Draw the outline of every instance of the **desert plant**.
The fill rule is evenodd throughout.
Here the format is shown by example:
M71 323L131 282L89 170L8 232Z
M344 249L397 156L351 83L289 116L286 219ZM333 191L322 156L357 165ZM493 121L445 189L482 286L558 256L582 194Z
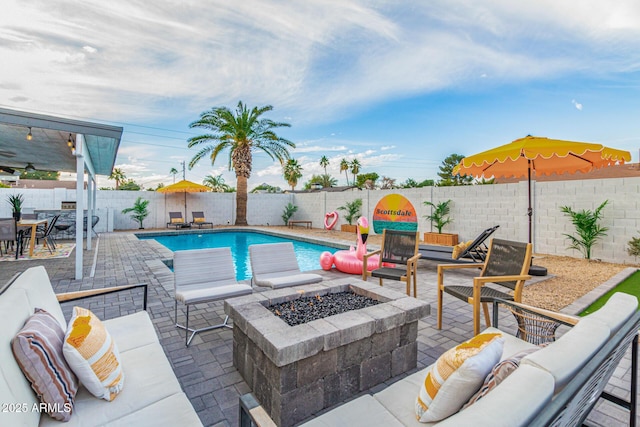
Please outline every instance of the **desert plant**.
M133 219L139 222L140 229L144 229L143 224L144 219L149 215L147 208L150 200L145 200L140 197L139 196L132 207L122 210L122 214L133 213L129 216Z
M568 206L562 206L560 209L565 215L570 217L573 224L577 232L576 236L564 234L571 242L568 248L580 251L583 255L585 259L591 259L591 250L593 245L602 237L607 235L608 228L600 226L598 222L602 217L602 211L609 201L605 200L600 206L593 211L589 210L574 211Z
M294 214L298 209L298 207L297 206L292 204L293 203L288 203L288 204L285 208L281 217L283 220L285 225L287 225L289 221Z
M352 225L353 220L361 214L360 212L362 205L362 199L358 198L350 202L346 202L344 206L341 206L336 209L347 212L344 216L349 225Z
M634 237L628 242L628 246L627 251L629 255L636 257L640 256L640 237Z
M452 219L448 216L450 212L450 204L453 200L449 200L434 204L433 202L425 201L424 205L432 207L432 213L429 215L425 215L425 218L430 221L433 226L437 229L439 234L442 233L443 227L452 222Z
M14 218L18 221L19 221L23 202L24 202L24 197L22 194L18 193L19 194L13 194L8 196L7 199L8 203L11 205Z

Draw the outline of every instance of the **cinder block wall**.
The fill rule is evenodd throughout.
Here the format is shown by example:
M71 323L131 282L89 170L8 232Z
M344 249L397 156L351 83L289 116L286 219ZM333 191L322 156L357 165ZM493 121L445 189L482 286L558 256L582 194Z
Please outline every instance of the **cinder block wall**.
M472 239L481 231L496 224L501 225L495 237L524 241L528 241L527 182L520 183L453 187L428 187L416 189L370 190L285 194L248 194L247 220L250 225L284 225L281 215L289 201L299 207L292 219L312 220L314 228L322 228L325 214L336 210L339 215L337 228L346 223L343 212L337 208L357 198L363 199L362 214L371 221L375 206L384 196L394 193L404 194L417 211L419 232L433 231L424 216L430 212L430 208L424 205L425 201L439 202L452 199L450 218L454 220L443 231L458 234L461 241ZM627 242L640 234L640 178L563 181L533 183L532 191L534 243L534 252L579 257L579 252L567 249L568 241L563 234L574 234L574 228L569 219L562 214L560 207L566 204L575 210L588 209L593 210L605 200L609 200L601 224L609 229L607 235L593 249L592 257L604 261L637 264L637 260L627 254ZM112 216L114 230L137 229L138 224L120 211L133 205L138 196L150 201L150 216L144 221L145 228L165 228L170 210L184 212L185 194L163 194L150 191L112 191L98 190L97 195L97 210L102 219L96 228L100 232L107 231L108 222L103 216ZM203 211L208 220L218 225L235 223L235 193L187 193L187 220L191 220L191 211ZM59 209L63 200L76 201L75 190L0 189L0 217L11 217L11 207L6 201L8 195L18 193L25 195L25 208L44 209ZM83 196L86 204L86 191Z

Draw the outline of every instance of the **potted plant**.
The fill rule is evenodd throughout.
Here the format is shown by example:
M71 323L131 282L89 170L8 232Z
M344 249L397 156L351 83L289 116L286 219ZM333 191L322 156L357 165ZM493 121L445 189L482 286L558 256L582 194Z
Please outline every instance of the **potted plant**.
M338 209L346 212L344 216L348 223L341 225L341 231L355 233L357 232L357 226L351 224L355 219L361 215L362 199L358 198L350 202L346 202L344 206L337 207Z
M9 195L7 199L8 203L12 206L12 210L13 216L16 221L20 221L21 217L21 211L22 205L24 201L24 196L18 193L18 194Z
M432 208L431 214L424 217L431 222L431 225L437 229L437 232L424 232L424 239L425 243L430 244L453 246L458 244L458 235L450 233L442 233L442 229L453 220L449 217L451 200L447 200L436 204L435 203L427 201L423 204Z
M143 224L144 219L149 215L147 208L150 200L145 200L140 197L139 196L132 207L122 210L122 214L131 213L130 217L135 220L138 221L140 226L139 229L144 229Z

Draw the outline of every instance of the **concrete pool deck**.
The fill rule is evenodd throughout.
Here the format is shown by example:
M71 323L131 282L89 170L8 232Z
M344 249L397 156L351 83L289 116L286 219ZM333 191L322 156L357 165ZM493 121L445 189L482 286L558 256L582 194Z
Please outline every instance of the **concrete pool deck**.
M36 265L45 265L56 293L136 283L149 283L149 312L162 344L183 389L206 426L236 426L238 422L238 396L251 391L232 364L232 331L227 329L211 331L197 335L189 348L184 347L184 335L173 325L173 274L160 260L172 257L172 253L157 242L138 240L132 232L102 233L93 251L85 254L84 274L94 271L94 276L75 281L73 257L40 261L0 262L0 283L8 280L14 273ZM453 298L446 298L443 330L435 330L436 263L420 260L418 270L418 298L432 305L431 315L420 320L418 326L418 369L428 365L449 348L472 336L471 308L468 304ZM101 318L111 318L139 310L138 300L112 295L94 300L87 306ZM623 426L628 416L627 412L601 401L587 419L588 424L598 426ZM628 399L630 359L629 353L618 367L606 390L614 394ZM223 303L200 304L193 312L194 321L204 323L214 322L224 315ZM356 276L343 274L334 270L318 272L328 280L360 279ZM448 284L458 281L467 283L473 272L447 275ZM404 293L404 283L385 281L385 286ZM509 314L501 311L501 326L513 324ZM602 294L594 291L593 299ZM266 289L254 288L257 293ZM65 314L72 308L65 306ZM618 275L609 282L619 279Z

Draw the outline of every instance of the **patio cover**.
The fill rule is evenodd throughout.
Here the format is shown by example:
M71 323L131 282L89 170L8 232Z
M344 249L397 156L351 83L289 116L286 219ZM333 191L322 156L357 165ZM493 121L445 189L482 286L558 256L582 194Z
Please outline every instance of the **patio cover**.
M121 127L26 112L22 111L0 108L0 168L24 169L29 162L38 170L45 171L73 172L77 173L76 192L76 262L75 275L76 279L82 279L83 251L77 248L83 248L84 172L88 175L87 196L87 216L92 217L95 206L96 184L96 175L110 175L114 166L123 131ZM91 250L91 232L87 236L86 250ZM33 136L31 140L25 139L29 130ZM67 146L70 139L72 147Z

